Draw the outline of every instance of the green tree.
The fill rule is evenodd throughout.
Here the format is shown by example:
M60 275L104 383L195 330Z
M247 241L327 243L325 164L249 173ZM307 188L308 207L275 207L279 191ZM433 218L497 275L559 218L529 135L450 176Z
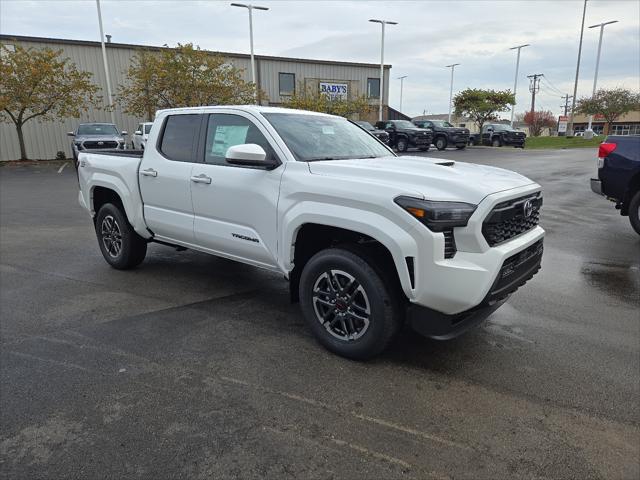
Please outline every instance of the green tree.
M23 130L24 123L36 119L42 122L71 117L77 118L91 106L99 108L101 98L97 94L99 87L91 81L92 74L85 71L79 71L68 58L61 58L62 50L23 48L17 44L12 52L4 46L0 46L0 120L10 122L15 125L20 147L21 160L27 159Z
M578 100L576 112L588 115L602 115L606 122L605 135L609 133L611 125L622 115L631 111L640 109L640 94L623 88L616 88L614 89L600 89L591 97L584 97Z
M330 96L322 93L317 89L310 87L305 88L300 83L295 93L287 100L283 103L283 107L326 113L346 117L354 115L363 116L370 112L373 107L369 103L367 98L363 95L350 99L331 98Z
M142 50L136 53L126 74L127 82L118 87L118 100L125 112L138 116L146 116L147 120L151 120L155 111L159 109L209 105L248 104L254 103L254 83L243 81L243 70L226 63L224 58L217 54L204 51L190 44L179 45L175 48L166 47L158 51ZM264 92L258 91L258 103L264 98Z
M467 89L456 94L453 101L456 115L468 117L474 121L481 130L484 123L498 119L498 113L509 111L511 105L515 105L515 95L508 90L502 91L475 89Z

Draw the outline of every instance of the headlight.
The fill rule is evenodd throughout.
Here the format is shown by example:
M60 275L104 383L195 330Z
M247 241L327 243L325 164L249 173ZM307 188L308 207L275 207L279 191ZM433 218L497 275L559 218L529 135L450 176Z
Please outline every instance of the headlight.
M476 205L460 202L433 201L404 196L400 196L395 199L395 203L399 205L431 230L435 232L440 232L449 228L466 226L470 217L476 209Z

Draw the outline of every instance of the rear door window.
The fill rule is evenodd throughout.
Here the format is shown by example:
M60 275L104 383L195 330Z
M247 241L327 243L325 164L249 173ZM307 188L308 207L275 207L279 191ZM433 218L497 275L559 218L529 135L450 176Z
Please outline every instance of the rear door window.
M168 116L165 122L160 148L161 153L167 158L174 161L191 162L195 161L194 149L195 150L194 142L199 131L201 116L198 114L186 114L182 115L174 115Z

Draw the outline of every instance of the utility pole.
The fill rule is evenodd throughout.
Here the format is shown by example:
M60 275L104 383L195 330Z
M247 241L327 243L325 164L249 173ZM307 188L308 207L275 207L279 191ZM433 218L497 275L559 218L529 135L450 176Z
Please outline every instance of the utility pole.
M574 97L567 95L566 93L565 97L559 97L565 99L565 101L564 105L560 105L561 108L564 108L564 116L567 116L568 114L569 103L569 99Z
M532 100L531 107L532 117L535 112L535 98L536 94L540 89L540 78L544 76L543 74L535 74L527 76L530 80L529 90L532 94Z
M584 0L583 12L582 19L580 36L578 53L576 71L573 94L572 99L572 105L570 113L570 116L567 128L566 136L573 136L573 129L574 115L578 83L580 64L585 20L587 4L587 0Z
M525 47L530 46L530 44L524 44L514 47L509 49L511 50L517 49L517 57L515 74L514 87L513 93L515 98L517 87L518 74L519 70L520 56L521 49ZM511 109L511 119L510 124L513 128L514 117L515 105L515 101Z
M393 21L374 19L370 19L369 22L380 23L382 28L381 43L381 50L380 73L380 83L379 102L379 121L383 121L383 108L384 86L384 49L385 31L385 27L387 24L392 25L396 25L399 23Z
M402 112L402 108L403 92L403 82L406 77L407 79L407 75L402 76L397 78L401 81L400 92L400 94L399 111Z
M455 64L447 65L446 68L451 68L450 92L449 103L448 122L450 123L451 121L452 107L452 98L453 86L454 72L455 66L461 65L458 63Z

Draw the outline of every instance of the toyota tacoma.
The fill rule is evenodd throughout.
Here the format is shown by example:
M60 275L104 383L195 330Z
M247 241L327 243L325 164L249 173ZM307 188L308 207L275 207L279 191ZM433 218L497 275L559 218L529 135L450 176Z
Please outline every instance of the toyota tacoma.
M289 283L291 299L300 302L305 321L319 342L334 353L363 360L384 351L405 323L430 338L450 339L484 320L540 269L544 231L538 224L542 201L541 186L521 175L499 168L424 157L396 156L392 150L346 119L325 114L262 106L220 106L159 110L144 151L79 152L79 202L92 216L99 247L106 262L116 269L131 269L144 260L149 242L205 252L284 274Z

